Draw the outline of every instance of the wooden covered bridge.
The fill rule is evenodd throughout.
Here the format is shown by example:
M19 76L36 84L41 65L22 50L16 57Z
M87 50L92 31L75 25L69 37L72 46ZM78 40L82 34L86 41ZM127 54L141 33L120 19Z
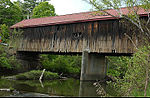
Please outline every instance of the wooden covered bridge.
M20 29L23 31L19 46L17 50L20 58L26 60L26 62L31 63L29 64L36 62L39 53L47 53L70 54L82 54L83 58L82 59L82 65L81 80L92 80L101 79L105 77L107 68L105 64L105 56L112 55L130 55L135 52L135 47L134 47L132 42L131 41L125 34L131 37L133 41L137 46L139 42L138 33L138 29L133 30L133 26L126 25L125 21L118 17L113 17L105 14L101 15L99 13L95 12L84 12L82 13L78 13L66 15L49 17L39 18L24 20L12 26L11 25L11 29ZM115 10L109 9L111 10L107 10L107 11L115 16L119 16ZM142 9L137 13L141 16L144 16L148 14ZM122 8L122 12L127 15L129 12L127 8ZM26 58L31 58L29 59Z

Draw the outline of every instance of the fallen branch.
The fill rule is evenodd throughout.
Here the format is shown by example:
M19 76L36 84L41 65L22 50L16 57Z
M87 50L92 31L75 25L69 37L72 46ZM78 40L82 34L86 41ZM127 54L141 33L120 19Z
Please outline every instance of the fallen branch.
M42 88L44 88L44 86L41 80L39 80Z
M0 89L0 91L12 91L9 89Z
M45 69L43 69L43 71L39 79L39 81L41 81L44 73L45 71Z

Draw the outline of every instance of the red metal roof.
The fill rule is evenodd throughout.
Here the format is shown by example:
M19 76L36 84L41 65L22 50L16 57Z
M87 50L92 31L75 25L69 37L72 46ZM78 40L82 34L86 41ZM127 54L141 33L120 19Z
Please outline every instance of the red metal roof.
M41 18L37 18L24 20L10 27L13 28L24 28L31 27L44 26L49 25L64 24L74 23L83 22L91 21L102 20L116 19L118 18L107 15L96 15L95 16L96 12L81 12L83 13L78 13L65 15L57 16L47 17ZM112 9L108 9L110 10L106 10L106 11L115 16L118 16L117 11ZM139 15L146 15L149 13L143 10L145 9L140 8L138 12ZM128 14L129 12L128 8L123 8L121 9L123 14ZM150 11L149 12L150 14Z

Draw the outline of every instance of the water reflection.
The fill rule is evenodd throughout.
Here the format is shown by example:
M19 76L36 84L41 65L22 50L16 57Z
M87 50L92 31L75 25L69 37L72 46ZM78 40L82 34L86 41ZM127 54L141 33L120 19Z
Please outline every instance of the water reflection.
M95 82L85 82L78 80L73 79L61 80L45 81L40 81L42 82L30 80L31 81L21 81L5 80L0 79L0 89L3 88L12 88L18 92L19 90L19 93L11 92L0 92L0 96L32 96L30 97L37 96L81 96L79 97L86 96L101 96L96 93L97 88L92 84ZM40 95L43 94L45 95Z
M36 95L32 93L48 94L50 96L78 96L79 94L79 87L80 83L79 80L72 79L62 80L45 81L42 82L42 84L38 81L31 81L33 80L27 81L18 81L8 80L4 80L0 79L0 89L3 88L11 88L16 89L14 90L21 92L16 96L30 95L32 94L33 96ZM11 96L15 94L12 92L0 92L0 96Z
M103 96L107 93L105 91L106 85L107 84L102 83L98 85L97 84L97 88L96 85L93 85L97 82L91 81L80 81L80 85L79 96L82 97L87 97L85 96L89 97L88 96L90 97Z
M80 97L85 96L98 96L96 92L96 88L94 87L93 82L87 81L80 81L80 88L79 92L80 90L79 95Z

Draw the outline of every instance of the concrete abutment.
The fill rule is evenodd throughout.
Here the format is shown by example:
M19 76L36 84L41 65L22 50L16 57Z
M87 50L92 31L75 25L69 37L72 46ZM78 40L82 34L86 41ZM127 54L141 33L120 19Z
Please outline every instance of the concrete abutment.
M107 69L105 56L98 54L92 54L87 52L89 51L83 51L82 56L82 64L80 80L83 81L90 81L103 80L106 76Z

